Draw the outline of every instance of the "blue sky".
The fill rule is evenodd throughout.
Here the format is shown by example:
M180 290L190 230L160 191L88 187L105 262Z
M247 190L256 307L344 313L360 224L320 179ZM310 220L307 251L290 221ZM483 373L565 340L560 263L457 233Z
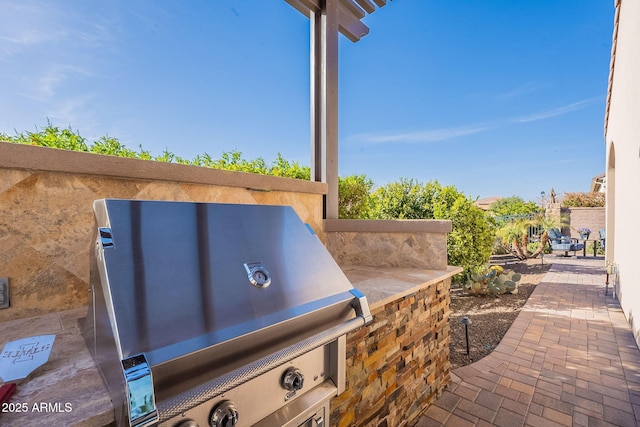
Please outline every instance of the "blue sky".
M364 19L371 33L355 44L341 36L339 70L339 174L367 174L377 186L404 177L453 185L473 198L517 195L529 200L539 200L540 193L588 191L592 177L604 172L605 156L603 130L614 8L611 0L394 0ZM142 147L158 155L165 149L189 159L206 152L217 158L223 151L240 150L246 158L274 159L277 153L306 165L310 164L309 119L309 20L282 0L151 1L67 1L0 0L0 131L10 134L45 126L48 118L56 126L73 128L91 141L105 135L114 136L130 148Z

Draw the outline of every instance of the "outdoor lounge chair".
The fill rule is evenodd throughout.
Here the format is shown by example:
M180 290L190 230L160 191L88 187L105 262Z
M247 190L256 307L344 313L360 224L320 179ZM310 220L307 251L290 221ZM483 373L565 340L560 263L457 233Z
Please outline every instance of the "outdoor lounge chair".
M555 251L565 251L563 256L568 257L568 252L573 251L575 256L577 250L581 250L585 247L582 243L578 243L577 239L573 239L568 236L563 236L559 229L548 229L548 235L552 250Z

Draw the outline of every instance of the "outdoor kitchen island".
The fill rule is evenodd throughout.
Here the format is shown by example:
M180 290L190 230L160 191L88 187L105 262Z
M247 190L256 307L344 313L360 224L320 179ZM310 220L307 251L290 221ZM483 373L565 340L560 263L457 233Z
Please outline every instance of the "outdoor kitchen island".
M449 378L448 343L448 287L451 276L460 271L457 267L450 267L445 270L434 270L399 268L348 267L343 270L354 286L361 290L368 299L374 320L370 325L347 334L347 379L346 390L331 402L332 415L330 425L360 425L375 412L378 418L393 417L387 425L402 425L402 417L425 410L418 407L419 401L408 401L413 396L423 396L422 400L438 393L436 388L444 387ZM25 407L26 411L8 411L18 405L9 406L0 415L0 425L39 426L43 425L80 426L106 426L113 422L114 416L108 392L83 339L79 325L83 324L87 313L87 309L75 309L67 311L8 321L0 323L0 347L12 340L44 334L57 334L48 363L38 369L25 381L20 383L10 402ZM382 396L389 393L383 400L380 396L378 389L384 389ZM405 413L398 405L408 404ZM374 370L380 374L371 375Z

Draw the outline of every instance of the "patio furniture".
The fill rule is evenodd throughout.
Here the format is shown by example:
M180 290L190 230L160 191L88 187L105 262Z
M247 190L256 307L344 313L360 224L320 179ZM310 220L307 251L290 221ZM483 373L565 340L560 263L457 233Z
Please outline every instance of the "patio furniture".
M553 251L565 251L563 256L568 257L568 252L573 251L576 256L576 251L584 249L584 244L578 243L577 239L573 239L568 236L564 236L558 229L553 228L548 230L548 235L551 246Z
M600 244L603 250L604 249L605 249L606 232L606 228L603 228L599 230Z

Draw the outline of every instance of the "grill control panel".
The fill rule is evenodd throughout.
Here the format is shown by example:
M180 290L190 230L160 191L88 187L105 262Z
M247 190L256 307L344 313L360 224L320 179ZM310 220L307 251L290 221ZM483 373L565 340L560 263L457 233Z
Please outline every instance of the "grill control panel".
M332 380L328 378L329 356L329 345L313 349L313 350L242 384L212 399L202 403L182 413L176 417L159 423L159 427L245 427L257 425L264 427L284 426L297 427L307 420L318 410L314 407L323 405L323 398L328 405L330 397L337 395L337 390ZM275 417L270 421L264 421L269 416ZM307 415L301 413L313 410ZM290 422L295 418L297 422Z

